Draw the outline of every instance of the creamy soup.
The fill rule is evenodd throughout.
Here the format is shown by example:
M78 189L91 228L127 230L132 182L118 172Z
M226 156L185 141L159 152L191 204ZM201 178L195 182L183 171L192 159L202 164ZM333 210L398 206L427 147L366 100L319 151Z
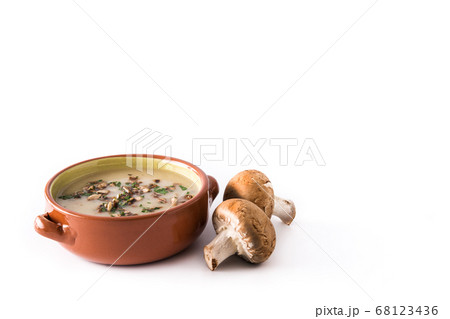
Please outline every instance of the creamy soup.
M86 176L75 181L67 186L58 194L57 199L58 204L70 210L80 213L91 215L113 217L145 215L157 212L161 212L190 200L198 193L198 181L193 181L187 177L178 173L167 170L155 170L152 175L132 169L116 169Z

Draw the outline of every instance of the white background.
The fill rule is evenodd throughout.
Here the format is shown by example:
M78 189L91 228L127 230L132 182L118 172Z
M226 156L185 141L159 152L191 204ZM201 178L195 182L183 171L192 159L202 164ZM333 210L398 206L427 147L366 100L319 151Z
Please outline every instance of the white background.
M167 317L211 318L257 316L268 318L314 318L316 307L352 306L374 311L376 305L438 305L441 318L448 318L450 150L449 145L450 25L448 1L240 1L42 1L1 1L0 6L0 74L2 199L1 316L6 317L162 318ZM201 250L215 235L210 223L195 244L179 255L161 262L133 267L107 267L82 260L34 232L33 220L44 208L43 189L47 180L57 171L73 163L98 156L125 153L125 140L146 126L171 136L172 155L192 162L192 138L236 138L239 144L237 155L241 160L246 154L239 139L268 139L261 151L268 165L230 166L227 161L202 161L201 168L218 179L222 191L229 178L242 169L258 168L270 177L278 194L293 199L298 207L297 224L287 226L274 219L277 236L277 249L267 262L255 267L234 256L213 272L206 267ZM312 160L299 167L293 163L305 138L314 138L327 166L317 166ZM297 138L299 145L290 149L288 166L280 166L277 147L270 146L270 138ZM371 314L361 314L359 318L372 318ZM219 204L222 192L212 206Z

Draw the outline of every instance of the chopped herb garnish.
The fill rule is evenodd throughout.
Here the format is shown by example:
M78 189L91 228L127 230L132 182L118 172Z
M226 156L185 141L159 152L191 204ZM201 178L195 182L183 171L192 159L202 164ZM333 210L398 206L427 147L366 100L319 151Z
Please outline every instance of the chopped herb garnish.
M165 194L169 193L168 192L166 188L155 187L157 188L154 188L154 192L165 195Z
M92 181L88 183L86 184L88 185L93 185L103 182L103 180L101 179L96 181Z
M178 186L182 189L180 190L184 190L183 191L187 190L187 187L185 187L181 185Z
M115 186L120 188L121 186L121 182L119 181L113 181L115 182L110 182L115 185Z
M147 213L152 212L156 210L163 208L161 207L154 207L152 208L144 207L142 210L143 213Z
M74 198L74 195L63 195L58 197L60 198L58 199L64 199L65 200Z

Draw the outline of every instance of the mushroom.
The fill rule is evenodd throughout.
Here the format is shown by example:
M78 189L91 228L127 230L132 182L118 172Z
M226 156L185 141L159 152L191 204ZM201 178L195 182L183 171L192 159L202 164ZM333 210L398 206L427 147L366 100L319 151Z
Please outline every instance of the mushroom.
M101 196L101 194L92 194L94 195L90 195L87 199L88 201L95 200L99 199Z
M287 200L274 195L273 187L267 176L263 173L257 170L246 170L239 173L232 178L227 185L225 190L223 199L226 200L232 198L241 198L251 201L263 210L270 219L272 215L278 216L286 225L290 225L296 215L296 211L294 203L290 200Z
M178 202L178 196L176 193L171 199L171 204L172 206L176 206Z
M242 199L230 199L221 203L213 213L212 222L217 235L208 245L204 247L204 258L209 268L213 270L223 261L233 254L237 254L246 260L252 263L261 263L268 259L275 247L276 241L275 229L266 214L256 205L249 201Z

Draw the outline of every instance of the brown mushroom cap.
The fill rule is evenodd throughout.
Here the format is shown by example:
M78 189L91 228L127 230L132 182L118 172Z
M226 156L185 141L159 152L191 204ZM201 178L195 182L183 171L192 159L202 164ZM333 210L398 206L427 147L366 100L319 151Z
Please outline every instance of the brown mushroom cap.
M223 200L234 198L240 198L248 200L255 204L264 211L269 218L272 216L274 205L274 193L272 185L267 176L258 170L246 170L237 174L230 180L225 189Z
M271 182L265 174L257 170L246 170L239 173L232 178L227 185L224 194L224 200L235 198L240 198L248 200L254 203L264 211L269 218L270 218L274 215L281 219L287 225L291 224L296 215L296 211L295 204L290 200L284 199L274 195L274 191Z
M213 270L224 260L232 255L237 254L252 263L261 263L268 259L275 247L276 241L276 236L274 228L271 222L264 212L257 206L249 201L242 199L230 199L220 204L216 209L213 215L213 225L216 231L217 235L209 244L204 247L204 258L209 268Z
M213 225L217 233L226 230L233 229L230 233L235 242L237 249L237 253L250 262L255 263L261 263L268 259L275 247L276 241L276 237L275 230L270 220L258 206L249 201L241 199L230 199L220 204L216 209L213 215Z

